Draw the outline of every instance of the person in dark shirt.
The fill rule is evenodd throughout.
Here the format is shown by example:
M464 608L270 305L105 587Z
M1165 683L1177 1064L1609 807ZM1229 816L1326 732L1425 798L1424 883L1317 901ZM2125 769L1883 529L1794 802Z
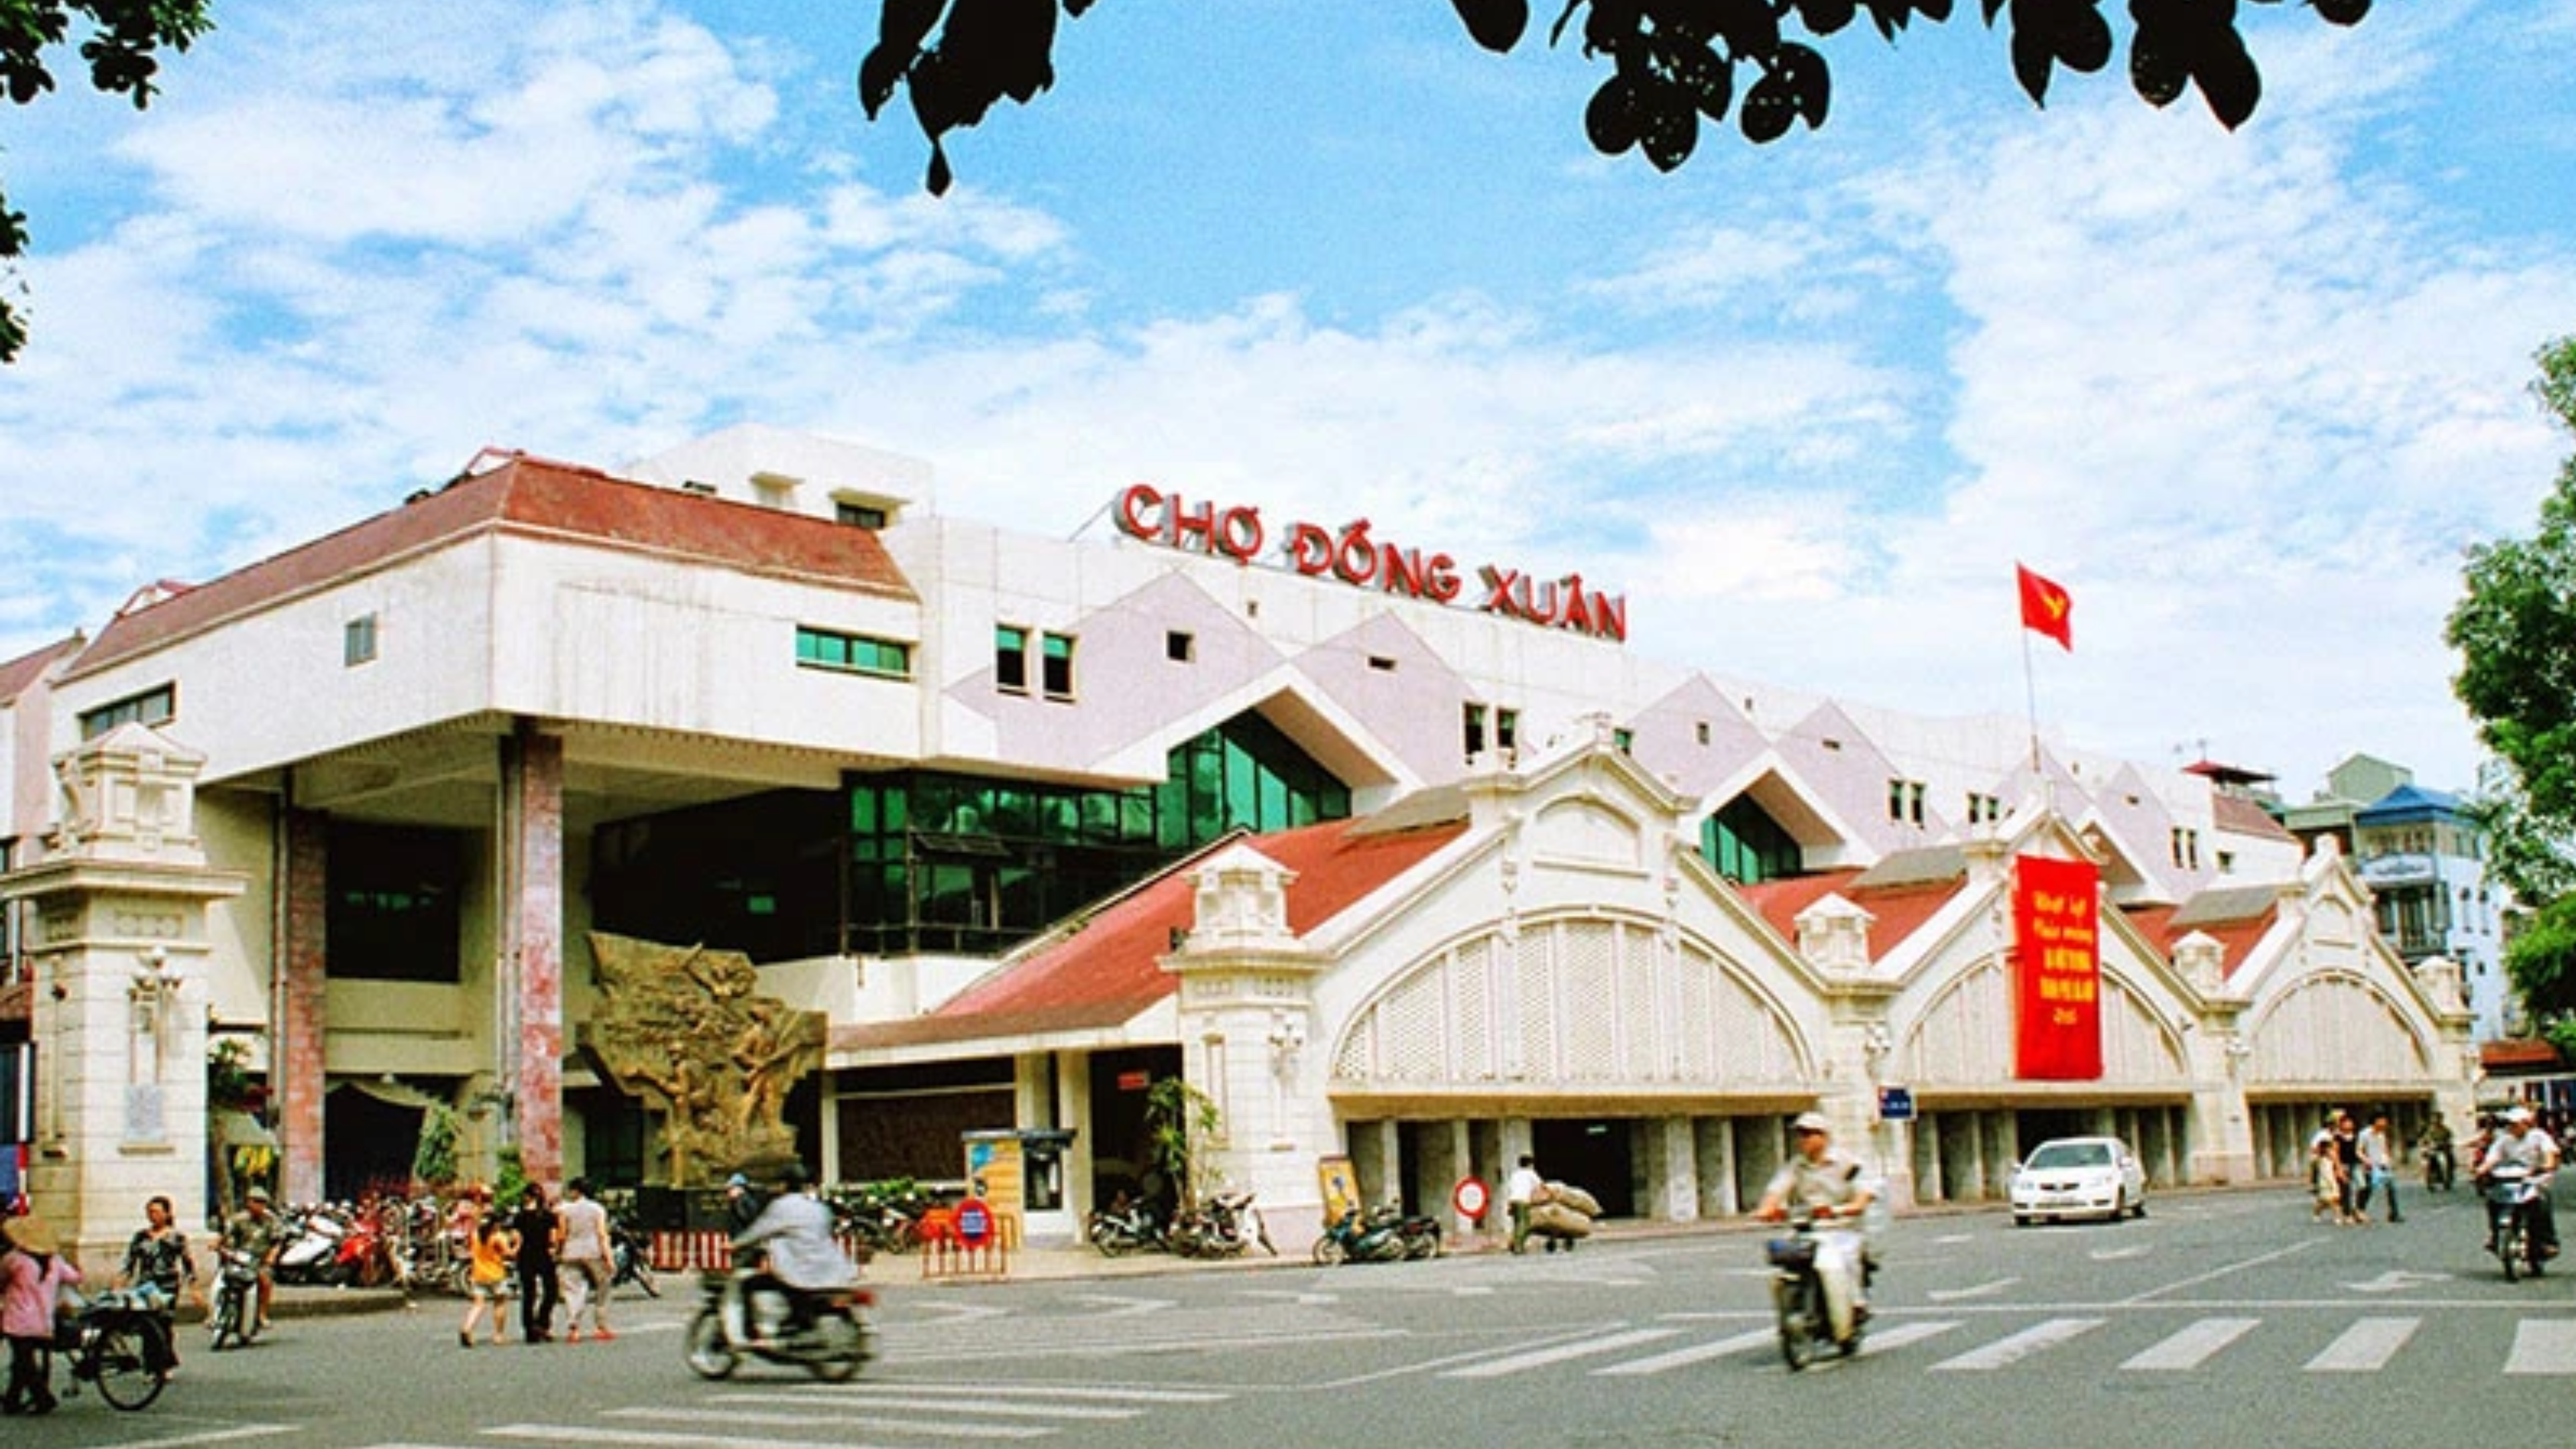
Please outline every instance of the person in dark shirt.
M559 1281L556 1261L558 1224L555 1211L548 1205L542 1185L531 1183L527 1185L509 1224L517 1236L516 1268L520 1286L523 1342L533 1344L552 1342L552 1323L559 1296Z

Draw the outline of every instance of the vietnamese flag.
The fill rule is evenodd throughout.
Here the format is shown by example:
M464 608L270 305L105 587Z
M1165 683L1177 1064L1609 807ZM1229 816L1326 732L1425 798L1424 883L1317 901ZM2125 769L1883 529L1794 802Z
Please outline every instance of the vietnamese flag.
M2054 640L2071 653L2071 596L2059 585L2017 564L2021 624L2026 628Z

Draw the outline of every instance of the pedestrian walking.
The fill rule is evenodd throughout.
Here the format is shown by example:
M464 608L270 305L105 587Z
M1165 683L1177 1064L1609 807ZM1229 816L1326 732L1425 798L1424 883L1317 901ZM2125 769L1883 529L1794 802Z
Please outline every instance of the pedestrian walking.
M561 1229L561 1264L568 1291L567 1342L580 1343L584 1337L583 1316L586 1307L590 1311L592 1336L603 1343L616 1337L605 1315L614 1274L606 1208L591 1197L587 1178L575 1178L566 1185L564 1200L558 1212Z
M2342 1224L2345 1220L2341 1205L2342 1189L2341 1174L2330 1137L2321 1134L2312 1144L2309 1160L2309 1179L2312 1196L2312 1221Z
M522 1343L541 1344L553 1341L552 1326L560 1295L556 1256L560 1227L555 1209L548 1204L541 1184L528 1183L509 1225L516 1241L516 1264L521 1303Z
M2358 1203L2363 1180L2359 1150L2359 1131L2349 1111L2337 1110L2328 1135L2336 1153L2340 1176L2340 1216L2344 1222L2357 1224L2363 1221Z
M469 1239L468 1308L459 1332L460 1347L473 1347L475 1330L488 1310L491 1322L491 1342L497 1346L505 1342L507 1280L515 1237L499 1218L487 1216L476 1219Z
M2387 1221L2392 1224L2402 1223L2403 1219L2398 1200L2390 1119L2382 1112L2373 1116L2369 1126L2358 1135L2357 1146L2364 1178L2358 1194L2357 1211L2366 1219L2370 1200L2374 1194L2383 1195L2386 1205Z
M1519 1156L1515 1169L1507 1180L1506 1201L1511 1231L1509 1250L1515 1254L1523 1254L1530 1227L1530 1216L1533 1205L1545 1192L1543 1180L1535 1168L1533 1155L1525 1153Z
M65 1287L83 1281L78 1266L62 1254L52 1228L40 1217L32 1213L0 1223L7 1245L0 1253L0 1336L5 1336L11 1353L6 1393L0 1396L0 1413L44 1415L58 1407L49 1382L58 1303Z

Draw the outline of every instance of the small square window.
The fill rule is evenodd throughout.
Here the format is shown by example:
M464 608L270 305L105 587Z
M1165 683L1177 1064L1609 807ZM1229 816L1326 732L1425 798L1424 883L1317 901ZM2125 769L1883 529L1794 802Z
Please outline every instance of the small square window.
M1396 670L1397 661L1390 656L1370 655L1367 660L1367 667L1373 671L1391 673Z
M344 666L353 667L373 661L377 657L378 649L377 615L371 613L347 620L344 629Z
M1193 661L1194 655L1194 634L1182 631L1168 631L1166 637L1166 656L1169 661L1185 663Z

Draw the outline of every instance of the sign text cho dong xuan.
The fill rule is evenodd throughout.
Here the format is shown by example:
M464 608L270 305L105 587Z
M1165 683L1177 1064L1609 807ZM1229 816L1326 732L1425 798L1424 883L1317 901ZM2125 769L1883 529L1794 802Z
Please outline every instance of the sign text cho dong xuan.
M1445 604L1457 603L1467 586L1452 555L1425 551L1374 538L1365 519L1334 529L1299 520L1275 541L1289 568L1306 577L1329 577L1351 586ZM1119 527L1132 538L1251 564L1274 544L1257 508L1196 503L1139 482L1123 491L1114 507ZM1491 614L1623 643L1627 636L1627 598L1587 588L1579 574L1551 580L1491 563L1476 570L1484 594L1472 607Z

